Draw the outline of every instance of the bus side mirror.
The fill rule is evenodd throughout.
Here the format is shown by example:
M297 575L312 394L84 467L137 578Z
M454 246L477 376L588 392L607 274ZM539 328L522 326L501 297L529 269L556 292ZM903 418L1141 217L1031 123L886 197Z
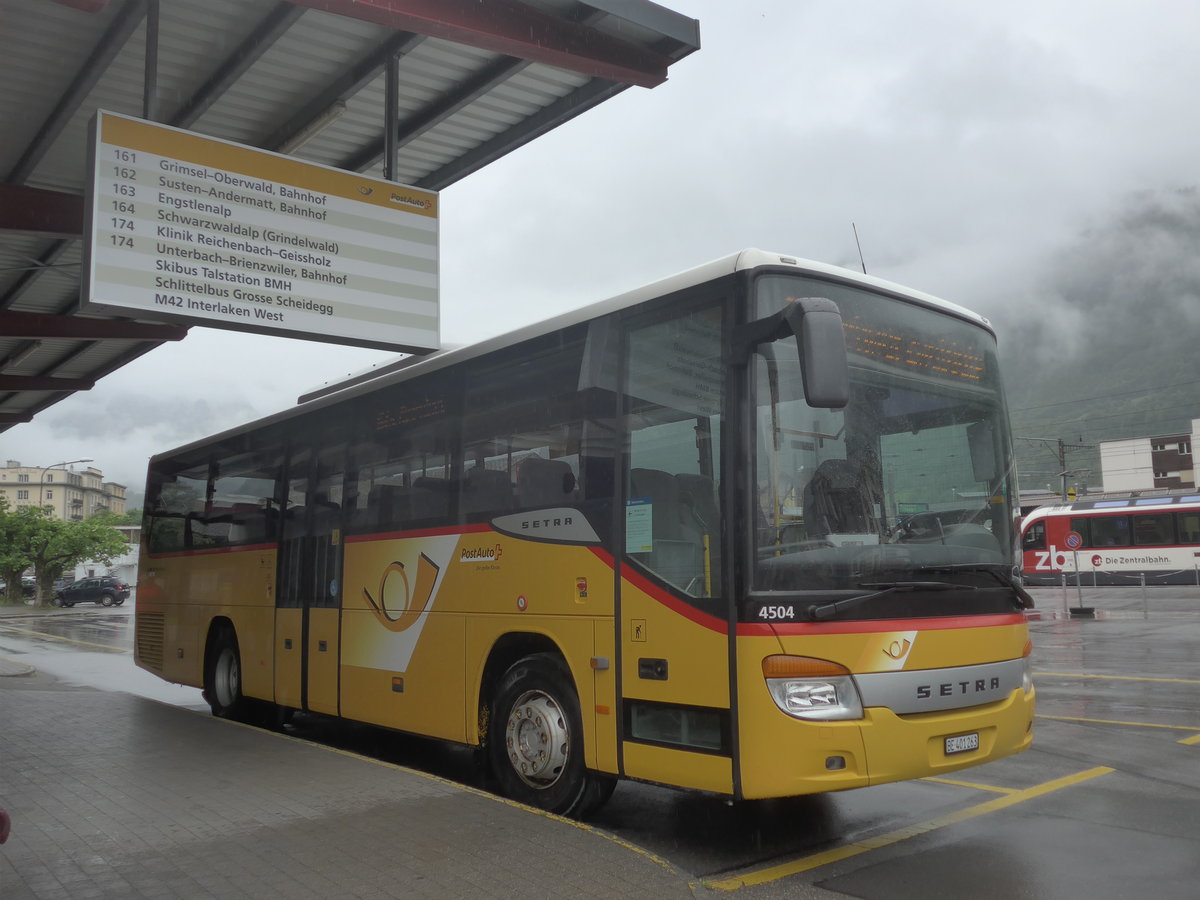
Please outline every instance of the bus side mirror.
M794 299L780 312L742 327L743 346L747 359L758 345L792 335L796 337L806 402L812 407L838 409L846 406L849 399L848 361L841 314L835 302L826 298L808 297Z
M997 474L994 434L990 421L979 421L968 425L966 430L973 477L978 482L991 482Z

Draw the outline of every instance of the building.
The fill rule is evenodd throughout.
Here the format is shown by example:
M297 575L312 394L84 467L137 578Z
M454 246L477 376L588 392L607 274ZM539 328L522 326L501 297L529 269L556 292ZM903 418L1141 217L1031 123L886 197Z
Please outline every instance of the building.
M1109 493L1154 490L1194 490L1200 481L1197 476L1196 461L1192 451L1200 426L1200 419L1193 419L1190 433L1100 442L1099 446L1104 492Z
M23 466L19 461L8 460L4 468L0 470L0 494L6 498L10 510L26 506L42 506L51 508L53 518L70 521L79 521L105 511L118 515L125 514L126 486L105 481L101 470L91 466L76 469L74 465L42 467L36 466Z
M123 534L126 544L126 551L105 564L91 559L79 562L74 567L73 576L74 580L101 575L111 575L132 586L136 584L139 557L141 525L120 525L114 527Z

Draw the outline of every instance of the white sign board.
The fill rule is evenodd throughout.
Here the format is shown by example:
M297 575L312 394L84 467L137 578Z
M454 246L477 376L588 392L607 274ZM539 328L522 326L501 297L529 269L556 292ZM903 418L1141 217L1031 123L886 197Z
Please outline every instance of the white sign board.
M106 112L98 112L94 124L83 308L147 320L168 321L401 351L438 349L438 194Z

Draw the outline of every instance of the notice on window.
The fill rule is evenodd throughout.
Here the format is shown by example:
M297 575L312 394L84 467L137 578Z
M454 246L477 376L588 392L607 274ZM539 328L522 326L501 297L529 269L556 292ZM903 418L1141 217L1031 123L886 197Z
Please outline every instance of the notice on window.
M626 553L632 553L653 552L653 504L651 498L630 498L626 504L626 518L625 522L626 536Z
M401 351L425 351L439 348L438 263L438 194L111 113L98 112L93 128L83 309L153 321L176 322Z

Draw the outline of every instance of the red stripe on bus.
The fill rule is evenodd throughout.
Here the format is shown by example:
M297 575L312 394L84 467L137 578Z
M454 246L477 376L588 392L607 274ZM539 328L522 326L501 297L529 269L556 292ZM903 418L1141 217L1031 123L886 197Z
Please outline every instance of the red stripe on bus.
M610 553L602 547L596 546L589 546L588 549L605 565L610 569L615 568L615 560L611 553Z
M704 627L721 634L728 634L727 622L695 608L661 588L628 567L622 567L622 578L633 586L676 613Z
M345 537L345 543L354 543L371 541L407 539L442 536L474 534L491 531L490 525L482 523L474 525L444 527L403 531L398 531L364 534L349 536Z
M264 543L260 544L205 548L181 551L154 553L148 553L149 558L154 559L177 558L236 552L245 552L269 550L275 550L279 546L275 543Z

